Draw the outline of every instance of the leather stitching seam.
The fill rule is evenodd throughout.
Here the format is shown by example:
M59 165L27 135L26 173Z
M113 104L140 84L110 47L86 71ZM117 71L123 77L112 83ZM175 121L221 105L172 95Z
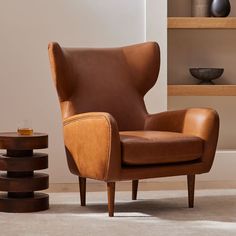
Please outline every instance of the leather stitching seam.
M106 143L105 148L106 157L107 161L106 162L106 166L104 168L104 172L103 179L106 179L108 175L109 164L110 160L111 148L111 126L110 121L107 116L103 115L95 115L93 116L89 115L85 115L87 116L71 118L70 120L66 121L63 122L64 127L65 126L70 124L73 123L77 122L81 120L93 119L96 120L103 120L103 118L105 118L107 127L108 129L109 134L109 138Z

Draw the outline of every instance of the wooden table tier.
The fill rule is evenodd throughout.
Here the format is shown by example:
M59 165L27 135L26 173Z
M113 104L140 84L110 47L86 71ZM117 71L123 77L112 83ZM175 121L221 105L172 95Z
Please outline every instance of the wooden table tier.
M14 132L10 132L6 133L0 133L0 149L17 150L28 150L39 149L43 149L48 147L48 136L47 134L39 133L33 133L33 135L19 135L18 133Z
M1 174L0 177L0 191L15 192L30 192L42 190L47 189L49 185L49 178L48 174L36 173L31 176L21 177L8 177L9 173L7 174Z
M0 197L0 211L5 212L21 213L24 212L33 212L47 210L49 207L49 198L48 194L40 193L35 193L34 192L33 197L27 198L13 198L8 196L8 194L1 194Z
M34 153L32 149L43 149L48 147L48 134L36 133L32 135L21 135L12 132L10 133L0 133L0 149L6 149L6 154L0 154L0 171L7 171L4 173L0 174L0 191L6 191L7 193L0 195L0 211L7 212L31 212L45 210L49 208L49 196L46 194L33 192L36 191L47 189L49 185L49 178L48 174L36 173L33 171L48 168L48 155L41 153Z
M48 168L48 156L47 154L39 153L34 153L33 156L19 157L11 157L7 156L4 154L0 154L0 171L20 171L18 172L29 171L40 170Z

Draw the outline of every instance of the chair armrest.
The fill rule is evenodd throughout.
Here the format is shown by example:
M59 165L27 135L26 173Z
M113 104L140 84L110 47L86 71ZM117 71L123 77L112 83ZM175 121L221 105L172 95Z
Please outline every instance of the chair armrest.
M64 135L64 140L67 152L68 164L70 159L72 158L78 170L80 176L107 181L117 178L121 167L120 146L120 141L117 123L111 115L107 113L98 112L96 113L83 113L64 119L63 123Z
M144 129L147 130L168 131L173 132L177 132L192 135L199 137L205 141L204 152L202 158L205 168L205 172L209 171L212 165L214 158L218 139L219 131L219 117L216 111L212 109L206 108L193 108L189 109L176 111L169 111L147 116Z

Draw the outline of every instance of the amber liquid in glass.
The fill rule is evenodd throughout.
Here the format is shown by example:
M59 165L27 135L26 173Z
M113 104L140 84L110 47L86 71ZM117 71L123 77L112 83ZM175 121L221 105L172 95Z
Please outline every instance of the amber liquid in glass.
M32 135L33 133L33 129L31 128L18 128L17 132L19 133L17 134L24 135Z

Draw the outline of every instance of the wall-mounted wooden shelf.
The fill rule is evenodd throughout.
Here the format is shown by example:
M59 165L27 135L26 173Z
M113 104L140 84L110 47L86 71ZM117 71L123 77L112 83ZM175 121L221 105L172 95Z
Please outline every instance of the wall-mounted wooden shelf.
M168 17L168 28L171 29L236 29L236 17L219 18L211 17Z
M236 85L168 85L168 96L236 96Z

